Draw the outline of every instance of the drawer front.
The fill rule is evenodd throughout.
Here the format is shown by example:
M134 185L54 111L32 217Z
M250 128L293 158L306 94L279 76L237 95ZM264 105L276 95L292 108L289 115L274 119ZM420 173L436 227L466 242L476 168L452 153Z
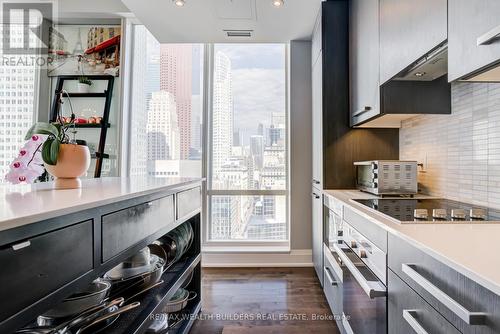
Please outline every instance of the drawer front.
M192 189L177 193L177 219L181 219L192 212L201 208L201 187L197 187Z
M355 212L349 207L345 205L344 210L344 219L347 223L353 227L360 233L373 243L384 252L387 252L387 236L388 234L386 230L380 227L375 223L363 217Z
M102 216L102 261L104 262L149 236L175 222L174 205L173 195L138 205L109 214Z
M75 225L18 242L0 249L0 262L1 266L0 285L0 322L38 301L52 292L93 269L93 225L91 219Z
M450 323L445 319L424 300L389 269L388 274L388 334L412 333L423 334L427 333L432 334L459 334L460 332Z
M324 285L323 287L325 295L333 315L341 317L342 313L342 290L343 286L342 281L342 270L334 258L334 256L326 246L324 248Z
M450 322L463 333L485 334L500 333L500 297L439 261L421 251L400 238L390 234L389 239L388 266L405 282L430 304Z

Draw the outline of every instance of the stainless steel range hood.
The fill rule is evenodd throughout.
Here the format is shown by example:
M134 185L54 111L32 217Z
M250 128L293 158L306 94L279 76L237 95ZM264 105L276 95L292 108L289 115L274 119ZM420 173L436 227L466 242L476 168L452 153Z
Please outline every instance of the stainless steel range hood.
M432 50L394 77L392 80L403 81L432 81L441 77L442 76L447 74L448 70L448 49L446 41Z

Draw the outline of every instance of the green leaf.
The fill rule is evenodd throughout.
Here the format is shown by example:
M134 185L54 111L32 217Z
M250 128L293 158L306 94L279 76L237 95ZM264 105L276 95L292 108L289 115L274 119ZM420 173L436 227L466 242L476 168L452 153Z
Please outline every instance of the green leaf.
M29 140L34 134L51 135L55 137L59 136L59 131L57 127L52 124L43 122L38 122L33 125L28 131L25 137L25 140Z
M58 155L59 153L60 143L59 139L55 139L51 144L50 149L50 156L52 161L54 162L53 165L56 165L57 163Z
M52 142L55 140L51 138L48 138L44 143L42 147L42 151L41 152L43 161L47 164L52 165L54 165L54 163L52 162L50 154Z

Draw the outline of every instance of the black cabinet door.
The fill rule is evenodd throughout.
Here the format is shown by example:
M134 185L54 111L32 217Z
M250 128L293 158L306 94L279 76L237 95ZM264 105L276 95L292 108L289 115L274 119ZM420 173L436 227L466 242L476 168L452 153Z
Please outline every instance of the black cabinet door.
M170 225L174 224L175 220L175 212L173 194L166 197L141 204L102 216L102 262L106 261L149 236Z
M1 268L0 283L0 322L31 305L89 271L93 269L93 224L91 220L31 238L19 241L0 249L0 264Z
M449 49L448 52L448 80L451 81L461 78L494 62L500 60L500 39L488 39L488 33L500 28L500 1L496 0L448 0L449 13L448 24L449 29L448 44Z
M351 125L354 126L380 113L379 64L379 0L352 0L350 3L350 22L349 26L350 34L350 99Z
M380 83L383 84L418 59L447 39L447 0L380 0Z

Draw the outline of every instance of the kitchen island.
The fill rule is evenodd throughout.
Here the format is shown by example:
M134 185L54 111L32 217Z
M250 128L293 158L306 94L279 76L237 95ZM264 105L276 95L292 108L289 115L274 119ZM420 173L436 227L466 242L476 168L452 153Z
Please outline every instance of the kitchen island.
M0 333L10 333L34 321L37 316L50 309L77 290L82 288L146 246L182 224L190 224L194 233L193 243L182 258L164 272L162 276L163 284L149 291L141 297L139 307L119 317L115 324L106 331L110 333L143 333L179 287L186 283L198 295L186 306L186 312L197 315L201 306L201 254L200 250L201 192L202 178L159 178L133 177L129 178L108 178L84 180L81 189L53 190L51 183L31 185L0 187L0 262L2 269L0 276ZM188 317L174 330L180 334L188 331L194 319Z

